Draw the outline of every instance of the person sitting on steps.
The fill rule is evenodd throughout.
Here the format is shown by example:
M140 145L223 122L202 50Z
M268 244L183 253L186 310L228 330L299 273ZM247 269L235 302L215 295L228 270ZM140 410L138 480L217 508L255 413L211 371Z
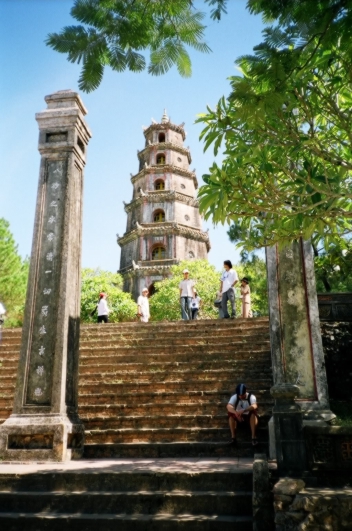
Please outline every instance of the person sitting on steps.
M243 383L236 386L236 394L234 394L230 399L227 405L227 409L229 420L229 424L232 438L229 444L237 445L236 433L237 423L249 424L252 436L252 445L256 446L258 443L256 436L256 430L258 423L257 401L255 396L251 393L246 393L246 387Z

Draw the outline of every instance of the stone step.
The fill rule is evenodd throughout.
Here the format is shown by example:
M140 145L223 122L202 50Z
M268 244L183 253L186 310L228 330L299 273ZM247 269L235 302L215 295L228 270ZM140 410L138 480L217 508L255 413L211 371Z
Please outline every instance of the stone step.
M103 382L80 382L79 387L79 394L84 393L94 393L101 392L107 394L116 393L120 393L124 390L131 393L148 392L163 392L182 389L185 392L194 390L199 391L210 391L227 392L229 396L232 393L236 383L233 378L230 380L220 382L218 379L177 381L158 382L158 385L154 382L125 382L121 379L117 379L116 381L107 383ZM260 390L268 389L271 385L271 381L268 380L265 388L259 387L254 380L253 382L247 380L248 388L255 394Z
M237 372L234 368L230 369L198 370L184 370L156 371L154 370L135 372L117 370L113 368L108 372L103 372L103 368L101 368L102 372L88 372L84 374L80 373L80 381L88 383L93 382L108 382L120 379L127 383L131 381L135 381L138 377L138 383L149 382L153 382L162 383L160 382L186 381L190 380L194 381L212 379L229 380L239 374L242 378L247 371ZM260 378L260 376L265 376L259 371L253 371L252 378L257 384L261 386L270 384L271 380L270 375L266 375L266 377Z
M105 393L88 394L80 393L80 406L90 405L92 408L96 405L100 405L104 407L107 404L112 404L117 406L121 405L126 408L131 407L135 407L135 403L146 405L149 403L158 404L163 404L168 403L177 405L188 404L205 404L211 402L222 403L226 404L232 393L228 390L213 391L195 390L186 391L182 389L177 391L153 392L128 392L123 390L119 393ZM257 389L254 394L256 395L259 405L272 404L273 402L269 389L261 390Z
M229 444L228 440L220 442L179 442L165 443L155 442L119 443L87 443L84 447L84 458L89 459L141 458L143 459L160 458L184 458L189 459L200 458L198 459L211 458L216 459L229 458L235 462L237 458L253 458L255 453L268 453L268 444L267 440L259 442L257 446L253 447L247 434L247 438L239 439L236 448ZM190 470L192 470L192 464L190 464ZM233 482L230 488L234 488Z
M110 514L114 512L128 514L140 514L163 514L176 515L181 514L206 515L219 514L227 516L244 515L250 516L252 511L252 491L179 491L157 490L147 491L140 489L136 491L107 491L71 492L68 496L66 491L58 492L37 492L26 491L22 492L0 491L0 512L6 508L6 512L24 512L30 508L31 512L38 513L42 512L74 514L79 506L79 512L85 514Z
M80 348L85 348L90 345L96 346L99 345L104 346L107 344L116 344L116 346L128 345L137 346L145 344L147 342L157 342L161 345L167 345L175 340L175 344L181 344L190 345L206 343L223 342L229 341L236 343L251 341L255 341L259 342L262 340L269 341L268 329L254 333L246 330L246 333L231 334L213 333L208 336L204 335L195 337L194 333L184 334L175 334L171 335L165 334L162 338L156 334L149 336L136 337L111 335L94 336L90 338L80 338ZM1 348L1 357L4 357L6 352L19 352L21 344L20 338L9 338L2 341Z
M191 427L187 428L183 427L169 428L139 428L101 429L96 429L86 430L85 444L128 443L161 443L184 442L223 442L229 440L229 429L225 424L223 428L201 427ZM259 441L267 443L267 428L263 428L259 427L257 434ZM238 438L246 438L250 439L250 432L248 426L238 431Z
M234 367L234 359L214 359L208 358L206 359L191 359L188 361L178 361L174 360L170 361L150 361L147 366L148 370L163 371L175 370L180 371L186 370L192 368L200 370L219 370L219 368L228 369ZM95 371L98 369L106 372L111 369L115 370L132 372L133 371L141 372L146 366L145 362L138 361L125 363L119 359L118 367L114 362L114 358L103 357L80 358L80 375ZM271 366L268 367L267 358L256 360L256 368L262 372L265 371L271 375ZM236 372L240 370L245 371L249 366L253 365L253 360L236 360ZM6 369L11 367L6 365L2 368L2 372Z
M37 492L48 491L53 492L64 491L68 493L74 492L119 491L183 491L252 490L252 460L246 460L242 465L235 457L225 460L219 464L216 458L210 461L197 458L191 459L159 459L155 460L155 455L151 460L139 459L115 459L108 462L89 461L81 460L67 464L62 464L58 469L57 464L47 465L28 465L29 470L37 467L37 471L27 470L26 465L12 464L14 468L21 467L20 471L4 473L3 467L0 473L0 491L22 492L26 491ZM209 443L191 443L199 448L209 446ZM177 446L185 446L185 443L177 443ZM175 445L166 443L165 447L170 447Z
M238 367L247 365L248 366L254 363L266 363L268 367L271 367L271 358L269 350L259 350L251 349L235 352L232 348L220 353L218 348L216 351L199 350L182 350L179 352L172 351L168 352L163 351L159 352L155 349L150 353L137 354L132 348L126 353L117 350L113 351L109 350L107 351L93 352L92 355L81 354L80 361L80 365L88 364L97 362L108 363L117 366L124 363L128 363L141 362L148 366L155 363L179 363L210 362L212 361L221 362L221 361L234 363Z
M215 330L223 329L244 328L246 329L269 326L269 318L265 316L249 319L238 318L234 320L222 320L218 319L200 320L185 323L181 320L173 321L151 322L144 324L138 322L110 323L101 325L97 324L81 324L81 336L96 334L115 332L121 333L129 331L135 333L147 333L150 331L163 329L163 332L174 329L181 330L187 330L187 328L202 330L217 329ZM22 337L22 328L3 328L2 335L4 339L11 337Z
M172 515L166 514L156 515L144 514L138 515L114 514L105 514L83 515L79 513L73 514L57 514L43 513L39 515L35 513L0 513L0 528L7 531L18 531L23 528L27 531L62 531L62 526L67 531L117 531L166 531L179 531L181 528L186 531L234 531L252 531L252 517L248 516L196 515Z
M266 316L248 319L238 318L234 320L228 319L205 319L187 322L181 320L167 321L151 321L146 324L138 322L110 323L101 325L97 324L87 324L81 326L81 333L94 333L103 331L105 332L113 330L118 331L133 330L146 331L154 329L162 329L162 330L175 328L179 330L190 328L199 330L213 328L217 329L229 327L232 328L236 327L253 328L260 326L268 326L269 322L269 318Z
M195 429L200 428L204 429L209 428L213 429L220 428L228 428L228 416L223 414L202 414L188 415L170 414L160 415L152 413L149 417L141 415L129 416L108 416L102 415L99 417L93 417L82 414L81 416L86 431L96 430L98 429L105 430L114 429L118 430L127 429L135 430L154 429L186 429L190 428ZM269 413L265 417L261 417L260 421L267 424L270 418Z
M119 342L106 339L99 341L81 341L80 350L82 354L87 350L91 351L96 350L100 351L107 350L115 350L125 352L132 349L140 353L152 351L155 349L159 352L163 350L175 350L181 353L183 348L189 351L193 349L210 350L214 352L225 349L229 349L246 350L250 349L259 350L270 348L270 342L268 337L256 336L246 340L233 338L226 341L213 338L211 340L191 339L188 341L183 339L168 341L170 340L160 338L156 341L148 340L138 342L130 341Z
M165 340L169 342L172 340L183 341L186 343L191 343L196 341L223 340L227 340L232 339L236 340L247 339L253 337L260 338L262 337L267 339L269 335L269 331L267 326L258 328L252 329L208 329L201 332L197 331L197 334L193 331L189 329L181 331L177 330L164 330L161 337L160 331L156 330L152 332L141 334L136 333L126 334L117 332L94 334L80 337L81 344L91 343L95 343L107 340L118 344L125 343L131 343L140 344L146 341Z

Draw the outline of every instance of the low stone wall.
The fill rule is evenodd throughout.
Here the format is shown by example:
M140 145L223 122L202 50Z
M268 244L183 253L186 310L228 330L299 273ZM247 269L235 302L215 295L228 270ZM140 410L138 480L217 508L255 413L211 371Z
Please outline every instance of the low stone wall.
M306 443L307 456L310 471L336 471L347 472L349 471L352 479L352 427L342 426L316 425L316 422L311 426L308 420L304 427L304 431Z
M352 401L352 322L321 322L321 329L324 354L330 398L334 400Z
M283 478L278 481L274 487L274 504L276 531L318 531L322 530L331 531L347 531L352 529L352 488L333 489L305 488L305 482L299 479Z

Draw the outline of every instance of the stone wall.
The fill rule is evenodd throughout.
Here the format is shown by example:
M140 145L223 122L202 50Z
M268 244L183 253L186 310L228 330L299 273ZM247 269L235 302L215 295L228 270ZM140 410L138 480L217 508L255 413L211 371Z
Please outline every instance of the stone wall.
M332 531L352 530L352 489L348 488L342 489L331 489L305 488L304 480L288 478L283 478L278 481L274 488L274 504L276 531L319 531L321 530Z
M334 400L341 400L352 401L352 322L321 322L321 328L323 345L329 392L330 398Z

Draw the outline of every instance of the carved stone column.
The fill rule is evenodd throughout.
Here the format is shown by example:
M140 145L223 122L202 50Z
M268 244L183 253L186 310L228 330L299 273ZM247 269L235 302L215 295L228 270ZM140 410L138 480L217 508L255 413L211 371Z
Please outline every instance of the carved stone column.
M78 94L68 90L57 92L46 97L47 109L35 116L39 126L39 150L41 154L41 162L31 259L19 365L13 413L0 428L0 456L7 460L37 460L60 461L80 457L83 451L84 428L77 414L77 400L80 299L80 287L83 169L85 165L86 150L91 134L83 118L87 112Z
M313 258L310 241L299 240L280 250L275 246L266 249L266 254L268 281L271 345L274 385L287 383L298 386L298 400L305 418L325 420L330 421L334 416L330 410L324 358L321 337Z

